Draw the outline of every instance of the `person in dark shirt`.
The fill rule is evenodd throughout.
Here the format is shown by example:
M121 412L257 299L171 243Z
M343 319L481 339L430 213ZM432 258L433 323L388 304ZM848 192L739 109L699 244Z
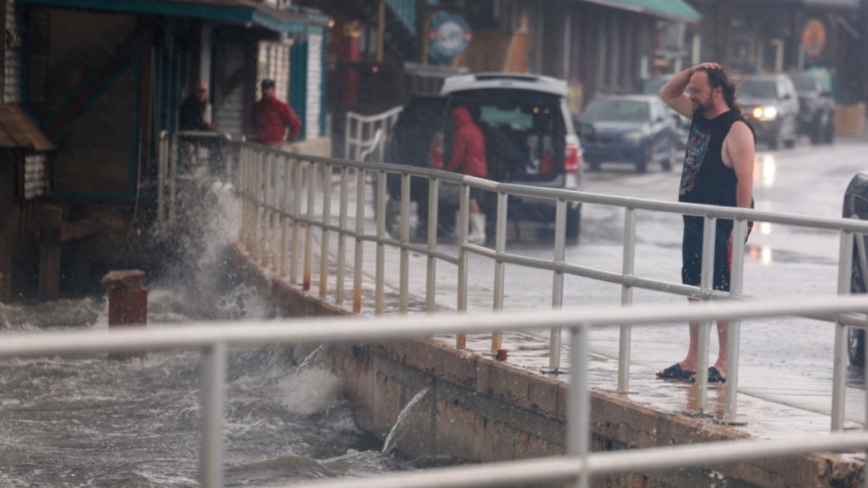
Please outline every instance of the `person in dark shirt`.
M715 63L704 63L689 68L674 76L660 91L661 99L682 116L692 118L679 190L679 202L747 208L752 208L753 175L755 140L753 132L743 117L735 96L735 86L723 68ZM684 231L682 247L682 283L694 286L700 285L704 217L684 216ZM713 271L713 286L715 290L730 291L730 281L733 220L718 219L716 225L715 253ZM690 323L690 346L685 359L657 373L660 378L691 379L695 373L698 357L698 324ZM708 368L708 382L724 383L726 379L727 359L728 323L720 320L717 325L719 342L719 356L714 365ZM689 95L684 94L689 85ZM751 225L747 223L748 234Z
M205 112L207 107L208 95L208 87L206 83L200 81L194 87L191 93L183 102L180 109L179 126L180 130L185 131L213 131L219 126L215 123L209 123L205 121Z

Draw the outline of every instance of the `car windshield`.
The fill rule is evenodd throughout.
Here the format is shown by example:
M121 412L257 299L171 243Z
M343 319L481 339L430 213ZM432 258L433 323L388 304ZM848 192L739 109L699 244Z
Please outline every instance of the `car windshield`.
M807 93L814 92L816 88L814 77L810 75L798 75L796 76L792 76L791 79L796 89L800 93Z
M486 106L484 105L480 107L480 122L483 122L493 127L502 126L506 126L516 130L528 130L533 128L534 124L534 119L533 114L518 107L507 109L495 106Z
M603 99L593 101L587 106L581 118L587 121L632 122L647 122L649 119L649 110L648 103L644 101L634 100Z
M744 81L738 86L737 91L738 96L745 98L777 98L777 85L775 81L769 80L751 80L749 79Z

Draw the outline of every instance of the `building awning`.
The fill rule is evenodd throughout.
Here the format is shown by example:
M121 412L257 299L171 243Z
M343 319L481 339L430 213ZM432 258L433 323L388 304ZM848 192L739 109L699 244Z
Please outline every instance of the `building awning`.
M254 24L281 33L303 32L305 28L305 20L294 14L251 0L78 0L17 0L21 3L78 9L139 14L147 14L177 17L188 17L212 20Z
M56 150L55 144L46 137L35 122L19 104L0 104L0 149L30 149L42 152Z
M597 4L609 7L632 11L638 13L650 15L681 22L698 22L701 18L700 13L683 0L582 0L586 2Z

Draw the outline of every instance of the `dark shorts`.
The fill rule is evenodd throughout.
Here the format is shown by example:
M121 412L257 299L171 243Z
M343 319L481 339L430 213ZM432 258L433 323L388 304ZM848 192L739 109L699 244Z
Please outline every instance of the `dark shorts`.
M699 286L701 282L702 254L702 248L704 221L702 217L684 216L684 231L682 247L682 283L686 285ZM731 278L731 262L732 248L730 238L733 225L731 220L718 220L715 241L713 289L723 291L729 291Z
M475 200L478 201L476 202L481 204L482 194L483 196L483 190L479 188L474 187L470 187L469 190L469 198Z

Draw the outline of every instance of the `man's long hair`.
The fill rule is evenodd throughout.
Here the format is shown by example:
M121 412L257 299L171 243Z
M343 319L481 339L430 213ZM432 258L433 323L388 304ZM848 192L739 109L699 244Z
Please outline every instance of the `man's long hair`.
M736 101L736 86L734 82L723 68L717 69L700 68L699 71L707 73L709 87L713 90L718 87L722 88L722 93L729 108L739 113L743 112L741 105Z

